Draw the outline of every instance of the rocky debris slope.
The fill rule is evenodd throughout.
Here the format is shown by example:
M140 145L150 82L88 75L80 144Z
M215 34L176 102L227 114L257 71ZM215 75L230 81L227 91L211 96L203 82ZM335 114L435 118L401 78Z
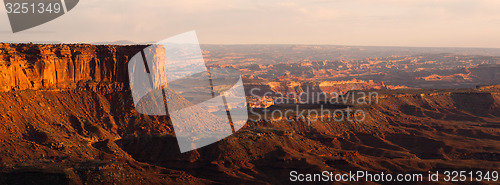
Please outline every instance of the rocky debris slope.
M293 170L303 173L318 173L324 170L340 173L359 170L374 172L397 173L425 173L429 171L444 170L498 170L500 166L500 148L498 144L500 138L499 91L491 88L487 91L469 89L465 90L419 90L397 91L379 91L380 99L378 103L360 107L368 114L364 122L337 121L322 121L312 122L310 126L305 121L269 121L249 122L246 127L234 135L207 147L181 155L177 151L173 137L124 137L117 143L136 160L169 168L189 172L201 178L208 178L217 182L229 183L233 182L282 184L289 183L289 172Z
M195 183L210 182L203 179L199 179L180 171L171 170L138 162L114 143L124 136L163 135L172 133L171 125L167 116L150 117L134 112L130 92L125 91L107 95L88 90L51 91L45 90L25 90L21 91L0 92L0 155L0 184L38 184L45 181L61 183L78 184L84 183L91 184L136 184Z
M499 129L499 91L489 88L477 90L403 91L380 91L380 103L359 107L368 113L364 122L334 121L321 121L309 123L299 120L293 122L279 121L269 121L249 122L246 127L234 135L206 147L185 154L180 153L167 116L145 116L135 112L129 91L101 93L90 90L68 90L64 91L38 90L0 92L0 124L0 183L23 182L20 176L61 182L98 184L95 182L133 184L188 183L208 184L213 183L287 183L291 169L305 174L327 170L339 173L354 170L380 171L396 173L449 169L470 169L491 170L500 168Z

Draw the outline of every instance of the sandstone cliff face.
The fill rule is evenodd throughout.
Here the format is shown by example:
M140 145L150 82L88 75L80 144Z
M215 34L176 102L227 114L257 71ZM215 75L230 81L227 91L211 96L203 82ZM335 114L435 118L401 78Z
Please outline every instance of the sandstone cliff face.
M66 89L75 88L79 82L104 82L108 81L117 82L128 82L127 71L127 63L131 57L146 46L101 46L82 44L58 45L13 44L6 44L0 43L0 91L19 90L34 89Z

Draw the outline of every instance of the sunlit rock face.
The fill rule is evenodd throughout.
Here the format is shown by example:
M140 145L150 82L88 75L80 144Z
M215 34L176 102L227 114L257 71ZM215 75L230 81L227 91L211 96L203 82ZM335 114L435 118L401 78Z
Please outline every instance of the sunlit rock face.
M128 81L126 64L131 56L146 46L89 45L85 44L51 45L19 44L0 44L0 76L0 91L19 90L34 89L68 89L75 88L79 82L109 82L107 81L127 83Z

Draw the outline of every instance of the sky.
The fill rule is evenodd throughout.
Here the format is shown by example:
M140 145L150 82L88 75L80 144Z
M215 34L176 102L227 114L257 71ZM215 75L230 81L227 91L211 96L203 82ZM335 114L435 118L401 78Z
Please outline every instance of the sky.
M22 32L12 33L4 5L0 9L0 42L44 42L85 43L108 42L126 40L138 43L159 41L172 36L192 30L196 30L201 44L292 44L329 45L387 46L500 48L500 1L496 0L287 0L126 0L80 0L79 4L66 14L50 22Z

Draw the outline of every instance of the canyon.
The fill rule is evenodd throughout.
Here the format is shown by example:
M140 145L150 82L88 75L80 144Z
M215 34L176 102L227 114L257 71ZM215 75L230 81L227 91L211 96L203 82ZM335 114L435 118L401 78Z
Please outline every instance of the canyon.
M181 154L177 145L173 128L169 116L146 116L135 111L129 86L126 65L129 59L147 46L113 46L77 44L59 45L13 44L0 44L0 184L211 184L226 183L265 184L289 184L289 172L293 170L302 173L317 173L326 170L341 174L354 170L393 173L420 173L439 170L468 170L489 171L500 170L500 87L496 85L486 85L473 88L453 89L432 89L390 88L384 83L361 78L340 80L312 81L297 78L299 73L281 74L275 78L267 78L265 72L255 71L263 74L262 79L252 78L242 70L246 91L256 86L264 92L302 92L309 88L322 92L346 92L354 89L378 92L379 102L355 107L366 112L367 118L363 122L341 121L318 121L309 123L299 120L290 122L269 120L249 121L244 128L233 135L209 146ZM489 79L496 79L495 73L489 73ZM480 184L495 184L485 181Z

